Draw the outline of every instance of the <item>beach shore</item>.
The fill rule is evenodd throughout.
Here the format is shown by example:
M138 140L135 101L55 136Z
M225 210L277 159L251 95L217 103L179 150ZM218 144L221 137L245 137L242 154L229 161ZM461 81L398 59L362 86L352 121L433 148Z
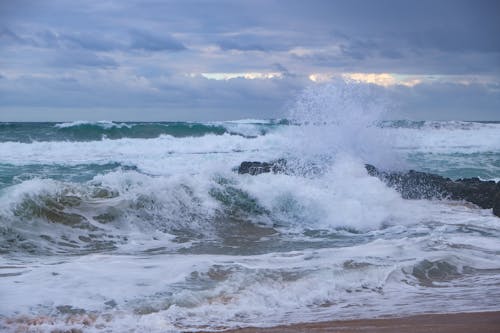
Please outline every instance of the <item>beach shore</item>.
M267 328L244 328L225 331L225 333L321 333L329 332L352 333L356 332L371 333L425 333L429 332L438 333L496 333L500 332L500 312L478 312L474 313L432 314L395 318L365 319L356 320L334 321L285 325Z

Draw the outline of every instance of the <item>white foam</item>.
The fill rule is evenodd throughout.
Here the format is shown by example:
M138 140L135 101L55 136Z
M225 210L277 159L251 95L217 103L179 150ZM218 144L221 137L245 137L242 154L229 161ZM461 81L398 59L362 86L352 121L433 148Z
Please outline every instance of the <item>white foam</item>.
M80 121L76 121L65 123L59 123L55 125L55 127L60 128L67 128L76 127L84 125L96 125L103 128L103 129L107 129L115 127L118 128L126 127L130 128L132 126L131 125L124 123L117 123L110 121L106 120L96 121L88 121L78 120Z
M455 153L471 154L477 152L500 152L500 124L481 124L481 126L470 128L450 127L452 128L438 128L428 127L420 129L404 128L385 128L384 130L396 139L393 145L397 148L414 152Z
M488 290L490 297L476 298L485 294L481 288L475 288L476 284L489 282L490 275L478 275L471 281L461 279L449 282L445 288L425 288L412 279L412 267L424 260L436 261L443 260L461 269L465 266L486 270L498 267L498 257L493 255L485 256L489 251L498 249L498 244L470 250L458 250L457 245L464 244L461 239L449 238L450 246L435 248L436 239L443 236L438 229L420 237L393 239L380 239L364 244L332 249L308 250L249 256L199 255L178 254L172 255L141 256L91 255L83 257L56 258L25 263L23 267L11 268L9 272L23 274L3 278L0 313L10 316L30 312L41 315L60 305L66 305L107 316L108 320L101 320L102 327L85 327L90 331L119 330L162 332L166 329L178 330L255 325L267 325L333 318L338 319L392 314L396 306L399 314L437 311L435 305L440 304L439 311L463 311L496 309L495 304L484 301L500 293L497 286L491 285ZM151 314L138 315L133 312L148 307L159 308ZM71 327L62 316L53 320L64 327ZM111 301L117 305L111 309L105 304ZM450 295L457 297L454 302L449 302ZM15 280L17 288L8 288ZM2 260L1 265L13 264ZM48 325L48 330L55 325Z
M270 211L282 220L289 227L307 227L315 229L344 227L359 230L368 230L377 229L384 225L396 223L414 223L422 217L422 202L417 203L401 199L400 195L395 191L385 186L381 181L376 178L368 176L363 164L348 157L339 157L327 173L320 177L314 178L306 178L298 176L276 175L268 174L257 177L247 176L242 179L242 188L257 198Z
M89 142L34 142L29 144L25 143L7 142L0 143L0 158L3 162L16 165L39 164L75 165L92 163L103 164L114 162L137 166L148 172L161 174L169 168L171 158L181 158L175 154L183 155L185 168L191 168L192 163L185 163L189 159L203 160L216 159L220 156L224 157L231 153L246 152L259 151L266 152L278 147L286 138L276 135L272 135L251 139L226 134L224 135L209 135L199 138L194 137L176 138L166 135L153 139L130 139L108 140ZM206 154L211 156L196 156Z

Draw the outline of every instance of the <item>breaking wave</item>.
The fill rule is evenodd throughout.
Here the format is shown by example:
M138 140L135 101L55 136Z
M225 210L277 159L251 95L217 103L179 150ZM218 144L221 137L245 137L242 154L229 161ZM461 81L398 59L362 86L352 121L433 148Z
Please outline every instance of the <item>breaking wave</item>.
M277 126L286 125L287 121L275 120L264 121L248 120L240 122L220 122L206 123L166 122L144 123L119 123L108 121L99 121L95 122L79 121L68 123L0 123L0 142L17 142L30 143L40 141L97 141L105 139L112 139L137 138L148 139L157 138L161 136L170 136L178 138L189 137L201 137L207 135L220 135L227 134L251 137L265 134Z

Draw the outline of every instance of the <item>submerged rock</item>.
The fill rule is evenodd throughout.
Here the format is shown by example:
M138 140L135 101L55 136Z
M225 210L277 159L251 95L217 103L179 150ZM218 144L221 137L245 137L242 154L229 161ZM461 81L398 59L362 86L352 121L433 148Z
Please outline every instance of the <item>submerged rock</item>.
M492 208L494 215L500 217L500 182L488 181L483 181L478 178L468 178L455 180L437 175L413 170L407 171L383 171L378 169L372 165L366 164L365 166L369 175L379 178L390 187L396 190L406 199L440 199L463 200L473 203L482 208L488 209ZM243 174L258 175L264 173L287 173L287 166L285 160L281 159L276 161L270 162L246 161L241 163L238 169L238 174Z

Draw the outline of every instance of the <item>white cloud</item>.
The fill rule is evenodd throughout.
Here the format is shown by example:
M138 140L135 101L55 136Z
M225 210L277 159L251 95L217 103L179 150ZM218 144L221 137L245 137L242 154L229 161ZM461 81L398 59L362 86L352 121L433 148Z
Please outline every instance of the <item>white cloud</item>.
M251 80L258 79L274 79L283 77L283 73L279 72L245 72L233 73L217 72L212 73L200 73L202 77L212 80L228 80L240 78ZM191 74L192 76L197 74Z
M423 79L421 77L413 76L404 76L388 73L313 73L308 76L309 80L318 83L328 82L337 78L341 78L346 81L369 84L374 84L379 86L386 87L397 85L412 87L418 84L422 83Z

